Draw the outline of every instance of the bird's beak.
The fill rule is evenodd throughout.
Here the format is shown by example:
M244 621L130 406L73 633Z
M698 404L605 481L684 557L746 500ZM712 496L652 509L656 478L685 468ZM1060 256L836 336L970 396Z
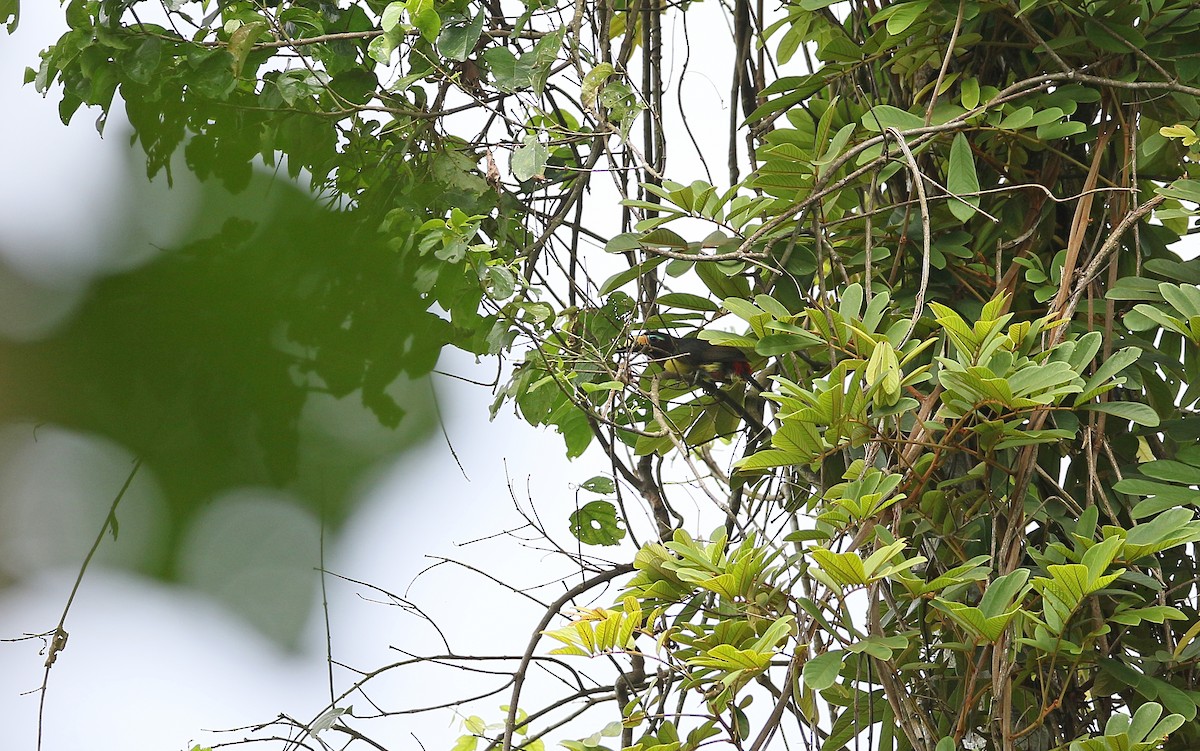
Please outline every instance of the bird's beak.
M648 338L645 334L641 334L634 338L634 344L635 348L640 349L644 349L649 347L649 342Z

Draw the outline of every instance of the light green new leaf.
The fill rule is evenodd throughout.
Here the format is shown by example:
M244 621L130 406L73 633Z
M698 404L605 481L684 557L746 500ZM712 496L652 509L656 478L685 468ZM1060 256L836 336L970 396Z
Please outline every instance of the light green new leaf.
M809 551L820 567L838 586L863 586L869 583L867 574L862 560L855 552L836 553L824 548L815 548Z
M868 386L873 392L876 403L886 407L895 406L901 395L901 378L902 372L894 349L888 340L881 338L875 345L866 369L866 379Z
M1120 538L1114 536L1090 547L1082 558L1082 563L1087 569L1089 578L1095 580L1100 577L1119 553L1121 546Z
M473 735L462 735L457 740L450 751L475 751L480 737Z

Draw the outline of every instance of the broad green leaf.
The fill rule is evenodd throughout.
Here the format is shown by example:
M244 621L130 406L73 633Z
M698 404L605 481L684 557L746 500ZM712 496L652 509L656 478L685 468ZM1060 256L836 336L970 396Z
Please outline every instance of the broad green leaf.
M862 126L870 132L880 132L889 128L895 128L902 131L924 127L925 123L922 117L890 105L882 104L872 107L861 119Z
M843 658L845 653L841 650L831 650L814 657L805 662L802 672L802 679L805 685L814 690L820 691L831 687L836 681L842 665Z
M1160 480L1187 485L1200 485L1200 466L1169 460L1159 460L1141 464L1138 469L1141 473Z
M980 89L978 79L974 77L969 77L964 79L960 85L962 106L968 110L972 110L979 105L980 97Z
M767 313L750 302L744 299L737 297L729 297L722 300L722 306L738 317L748 322L752 323L763 317L768 315Z
M687 293L669 293L658 296L657 301L660 306L707 312L716 312L720 307L709 298Z
M980 188L970 144L962 132L956 134L951 147L947 175L947 189L952 195L962 199L948 198L950 212L960 221L965 222L973 216L980 202L980 196L976 195Z
M7 30L10 35L14 32L18 26L20 17L20 0L0 0L0 23L6 23Z
M989 585L980 602L980 611L988 618L1000 615L1009 607L1025 585L1029 574L1029 569L1018 569L1009 574L997 578Z
M368 55L377 62L383 65L390 65L392 52L395 50L396 42L392 35L385 33L371 40L368 46Z
M1085 123L1069 120L1061 122L1056 122L1048 123L1037 126L1036 135L1039 140L1048 141L1052 141L1065 138L1085 132L1088 129Z
M496 85L500 90L507 92L514 92L533 87L533 65L523 57L519 59L506 47L489 47L482 56L495 79Z
M240 76L245 62L255 42L261 34L267 30L268 26L265 21L255 21L241 26L231 34L228 44L229 51L234 57L233 73L235 77Z
M614 504L608 501L598 500L587 503L569 516L571 534L583 544L609 546L618 544L626 535L626 531L623 527Z
M664 256L652 256L644 261L630 268L615 274L608 278L601 286L599 294L603 296L608 294L661 265L670 259Z
M1034 109L1028 106L1024 106L1015 110L1003 118L997 126L1001 130L1018 130L1029 126L1033 120L1034 114Z
M529 134L525 138L522 146L514 151L510 164L514 177L522 182L536 178L540 179L544 178L544 169L549 156L549 150L540 142L535 134Z
M615 484L612 478L604 475L599 475L589 479L581 484L580 487L591 492L602 494L612 494L615 490Z
M1162 282L1159 286L1159 292L1168 303L1188 319L1200 315L1200 288L1194 285L1180 285Z
M399 25L402 19L404 13L407 9L407 3L402 1L389 3L384 9L381 18L380 27L382 31L387 32L391 31Z
M581 101L586 109L595 109L598 92L607 80L616 71L611 63L601 63L593 68L585 75L581 90Z
M435 43L441 31L442 25L441 19L434 6L434 0L407 0L407 8L410 21L414 27L418 29L422 37L429 43Z
M1107 390L1104 386L1120 372L1137 360L1141 354L1141 349L1134 347L1128 347L1115 352L1109 358L1102 362L1093 374L1084 384L1081 392L1074 401L1076 407Z
M461 62L465 61L470 56L482 34L486 14L481 11L474 16L468 23L449 26L445 26L438 37L437 47L440 53L449 59Z
M934 606L950 615L952 619L965 629L973 636L978 639L989 642L994 642L999 639L1013 617L1019 612L1019 608L990 617L986 617L978 608L968 606L958 602L946 601L936 597L933 601Z
M877 23L886 20L885 28L890 35L897 36L903 34L912 24L924 14L930 4L930 0L916 0L911 2L898 3L887 8L871 18L871 23Z
M1106 402L1102 403L1082 405L1082 409L1101 412L1134 422L1149 427L1157 427L1159 423L1159 418L1156 412L1148 405L1135 402Z
M689 242L671 229L659 228L642 235L638 240L639 244L644 247L670 248L678 252L686 252L689 248Z
M1161 195L1173 198L1190 201L1196 203L1200 203L1200 180L1186 179L1181 179L1157 188L1155 192Z
M755 344L755 351L759 354L770 357L812 347L822 344L821 340L811 334L796 332L788 333L770 334L759 339Z

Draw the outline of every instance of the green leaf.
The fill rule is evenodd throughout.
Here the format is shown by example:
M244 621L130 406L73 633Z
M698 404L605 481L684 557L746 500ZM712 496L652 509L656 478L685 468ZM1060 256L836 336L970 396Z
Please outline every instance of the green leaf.
M615 492L615 484L612 478L604 475L599 475L593 477L582 483L580 487L591 492L602 494L610 494Z
M10 35L18 28L20 14L20 0L0 0L0 23L7 23L7 30Z
M973 110L978 106L980 99L980 86L977 78L973 77L968 77L963 80L960 85L961 94L960 99L963 107L969 110Z
M1029 574L1029 569L1017 569L1009 574L997 578L988 586L979 604L979 608L984 617L991 618L1003 614L1009 607L1025 585Z
M1072 136L1086 131L1088 126L1084 123L1075 121L1067 120L1067 121L1047 123L1037 126L1036 136L1039 140L1048 141L1052 141Z
M570 515L569 520L571 534L583 544L609 546L618 544L626 535L626 531L622 526L615 505L609 501L597 500L588 503Z
M722 300L722 306L727 310L745 321L752 323L764 317L769 316L766 312L747 300L737 297L729 297Z
M639 245L644 247L669 248L679 252L686 252L690 248L687 240L674 231L664 228L658 228L647 233L638 238Z
M1147 427L1157 427L1159 423L1159 418L1156 412L1148 405L1136 402L1105 402L1103 403L1082 405L1082 409L1110 414Z
M391 31L399 25L402 19L403 14L407 8L407 3L402 1L388 3L382 14L380 27L382 31L387 32Z
M361 105L371 100L378 85L378 79L373 71L356 67L334 76L329 84L329 88L340 97L350 103Z
M658 304L665 307L707 312L715 312L719 310L719 306L709 298L688 293L670 293L658 296L657 300Z
M465 61L473 51L481 36L485 20L485 14L481 11L474 16L468 23L444 27L438 38L437 46L440 53L449 59L461 62Z
M518 58L506 47L489 47L482 56L495 80L496 86L504 92L514 92L532 87L532 67L530 62Z
M793 352L822 344L821 340L812 334L797 332L773 334L764 336L755 343L755 351L759 354L769 357Z
M835 683L842 666L844 652L840 650L830 650L807 661L802 670L802 682L811 689L819 691L829 688Z
M226 49L215 49L196 57L191 61L196 70L190 79L191 85L202 96L213 99L224 99L233 89L236 84L233 74L234 60L231 54Z
M898 36L904 33L914 22L924 14L930 4L930 0L917 0L913 2L909 2L893 5L878 13L870 19L871 23L878 23L882 20L886 20L885 28L890 35Z
M391 34L386 33L372 39L368 46L368 55L377 62L383 65L390 65L392 52L395 50L396 42Z
M840 156L845 146L848 142L856 127L856 123L846 123L830 140L828 145L820 158L813 160L813 164L822 165L830 163Z
M584 77L581 89L581 100L584 107L590 110L595 108L599 90L607 80L616 71L612 63L601 63L588 72Z
M895 128L902 131L924 127L925 123L922 117L890 105L882 104L872 107L861 119L862 126L871 132L881 132L889 128Z
M539 141L536 134L526 134L523 145L515 150L510 161L510 167L516 179L523 182L535 178L544 179L544 169L549 157L549 149Z
M240 76L245 62L255 42L262 33L269 27L265 21L255 21L240 26L231 34L228 44L228 50L234 58L233 72L235 77ZM142 44L143 50L147 43L153 41L161 41L154 38L149 38ZM157 64L158 54L154 54L155 64Z
M1158 187L1155 192L1163 196L1200 203L1200 180L1185 179L1181 179L1164 186Z
M956 134L951 147L947 175L947 190L954 196L958 196L963 200L949 199L949 210L959 221L966 222L975 214L980 202L979 190L980 186L969 142L962 132Z
M410 21L420 32L422 37L431 44L436 42L442 27L441 19L434 6L434 0L407 0L407 8Z
M653 256L630 268L612 275L602 284L599 294L603 296L608 294L621 287L669 260L666 256Z
M1154 478L1184 485L1200 485L1200 467L1171 460L1158 460L1140 465L1139 469L1141 473Z
M138 83L149 84L158 69L162 58L163 41L156 37L147 37L138 47L128 64L128 72L130 79Z
M997 127L1003 130L1017 130L1029 126L1033 120L1034 114L1034 109L1028 105L1017 109L1006 116L1000 121Z
M1141 350L1136 347L1127 347L1115 353L1102 363L1085 383L1082 391L1076 398L1074 404L1077 406L1108 390L1103 387L1120 372L1133 363L1141 356Z

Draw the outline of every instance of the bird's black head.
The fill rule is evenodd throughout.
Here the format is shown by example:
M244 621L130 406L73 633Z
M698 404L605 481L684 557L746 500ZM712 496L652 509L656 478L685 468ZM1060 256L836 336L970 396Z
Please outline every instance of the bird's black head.
M667 357L676 354L675 340L672 336L658 332L647 332L636 337L634 341L635 348L642 352L655 357Z

